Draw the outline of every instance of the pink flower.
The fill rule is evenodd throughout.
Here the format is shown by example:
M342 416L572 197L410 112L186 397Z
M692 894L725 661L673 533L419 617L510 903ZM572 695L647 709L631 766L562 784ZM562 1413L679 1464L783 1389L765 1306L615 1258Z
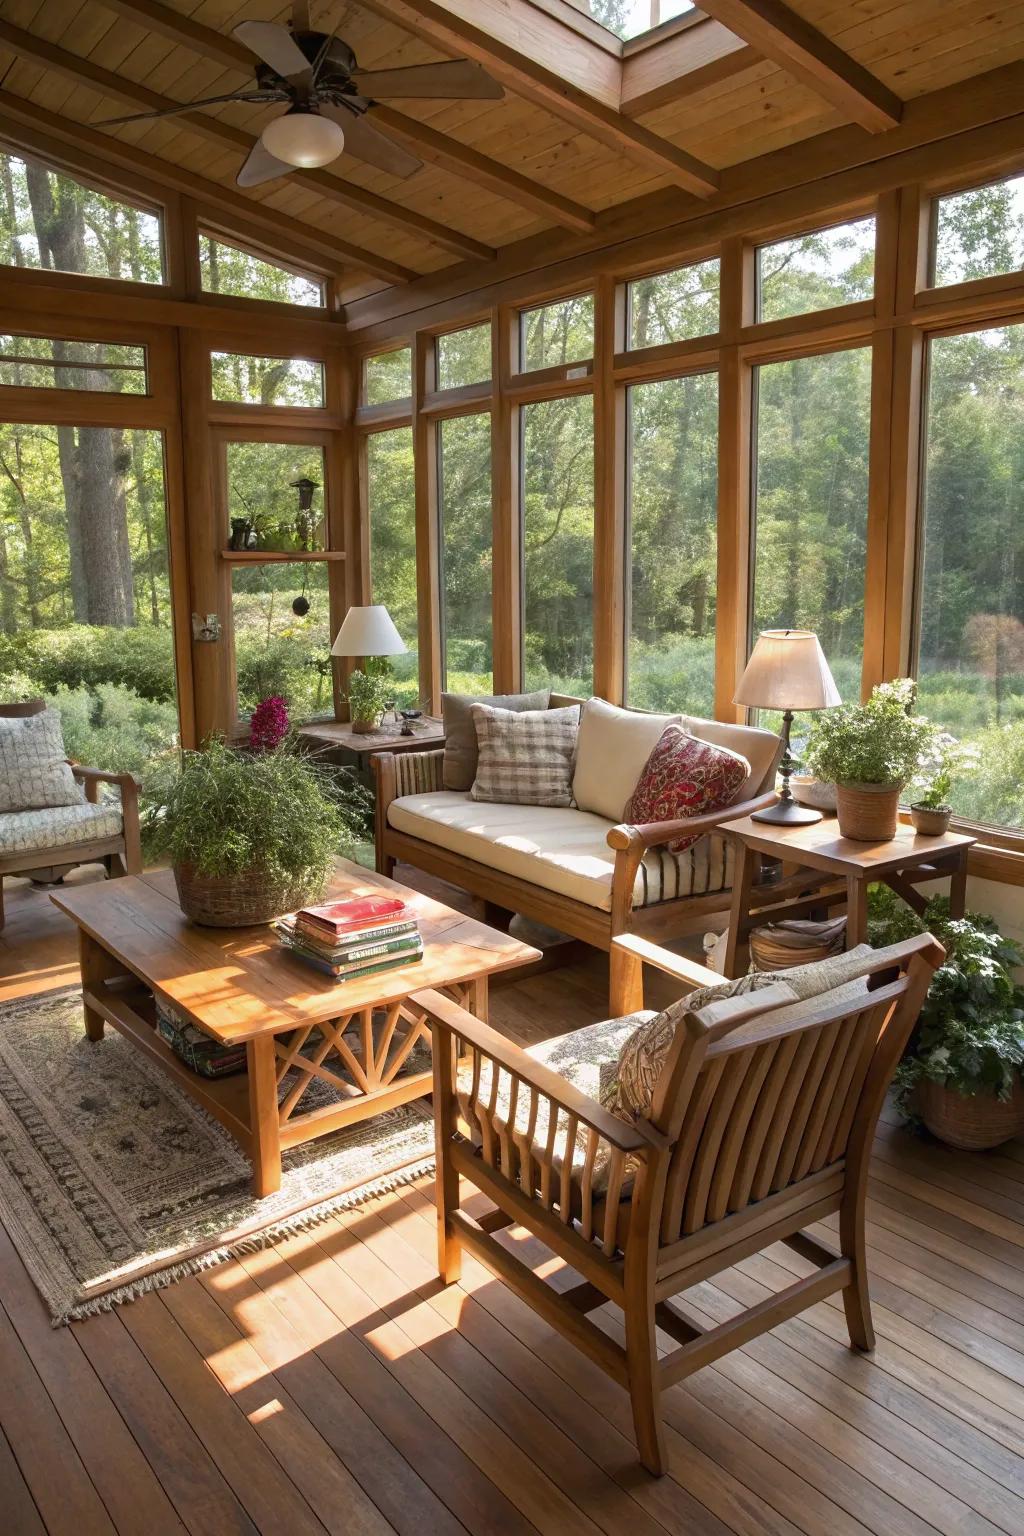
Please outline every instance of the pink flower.
M275 695L262 700L253 711L250 723L250 746L255 751L270 751L277 747L287 734L289 729L289 718L286 702L283 697Z

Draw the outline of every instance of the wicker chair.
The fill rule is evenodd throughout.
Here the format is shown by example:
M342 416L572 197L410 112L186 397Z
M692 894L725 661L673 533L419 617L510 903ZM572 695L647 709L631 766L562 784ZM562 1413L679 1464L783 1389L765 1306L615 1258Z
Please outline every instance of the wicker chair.
M871 1144L883 1099L943 950L929 934L870 954L856 963L860 977L796 1003L777 987L696 1011L680 1009L665 1064L656 1080L650 1117L628 1123L591 1097L597 1067L615 1064L619 1044L636 1024L631 1017L577 1031L527 1053L435 991L416 995L433 1028L440 1273L447 1283L459 1279L461 1248L469 1250L630 1392L640 1460L652 1474L666 1470L659 1392L837 1290L842 1290L851 1346L869 1351L874 1344L865 1254L864 1211ZM815 1266L811 1274L718 1326L705 1328L669 1299L780 1239ZM692 989L722 978L634 935L612 941L619 952L617 1007L627 1014L642 1007L642 966L645 961ZM509 1224L527 1229L583 1278L569 1290L552 1288L493 1234ZM585 1315L610 1301L624 1312L624 1346ZM488 1196L497 1208L477 1221L460 1205L460 1178ZM838 1211L838 1252L801 1230ZM659 1358L657 1331L675 1340L677 1347ZM573 1055L585 1060L590 1075L566 1071ZM593 1036L614 1047L601 1064Z
M4 925L3 885L4 875L26 874L45 882L54 882L79 864L102 862L110 876L140 873L142 868L137 781L131 773L113 773L72 764L72 773L85 792L81 806L62 807L49 818L59 822L60 830L45 825L48 813L33 811L0 813L0 930ZM25 718L44 711L45 701L38 699L0 706L0 717ZM100 800L100 787L106 783L117 787L121 803Z

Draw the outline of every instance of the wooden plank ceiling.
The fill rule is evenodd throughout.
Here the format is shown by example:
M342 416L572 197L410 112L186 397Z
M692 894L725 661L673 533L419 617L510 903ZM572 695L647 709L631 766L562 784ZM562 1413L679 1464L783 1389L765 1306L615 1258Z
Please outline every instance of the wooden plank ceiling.
M707 0L706 10L661 44L622 50L615 39L579 35L558 19L556 0L372 0L312 0L312 26L340 32L365 68L401 66L463 55L481 59L506 89L502 100L459 102L416 100L384 104L376 119L428 163L407 181L389 176L345 154L334 166L241 192L234 181L249 144L277 109L232 103L193 114L110 129L89 127L104 118L239 89L252 82L245 51L229 34L240 19L287 20L292 7L281 0L5 0L0 9L0 136L27 146L43 134L177 187L218 206L227 222L250 206L268 228L267 212L293 245L332 255L348 298L466 261L488 262L503 246L552 231L599 232L608 210L666 188L679 195L681 212L714 190L717 172L848 123L882 135L898 121L902 103L1024 56L1023 0L794 0Z

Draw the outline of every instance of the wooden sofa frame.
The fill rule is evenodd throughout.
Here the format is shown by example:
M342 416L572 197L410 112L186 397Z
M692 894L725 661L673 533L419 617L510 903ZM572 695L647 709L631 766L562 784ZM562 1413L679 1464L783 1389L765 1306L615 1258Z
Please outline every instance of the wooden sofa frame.
M436 990L415 994L432 1026L437 1175L439 1270L446 1284L459 1280L462 1248L472 1253L630 1393L640 1460L659 1476L667 1463L659 1393L692 1373L840 1289L852 1347L873 1348L864 1223L870 1152L881 1104L944 950L929 934L889 947L866 971L874 988L853 1003L825 993L796 1021L774 1023L772 1008L751 994L742 1010L711 1026L684 1012L655 1088L650 1118L627 1124ZM780 1240L814 1266L810 1274L717 1326L707 1327L669 1299ZM722 978L634 935L612 941L622 958L615 1009L621 1015L642 1006L642 966L646 962L691 988ZM549 1284L518 1256L528 1245L500 1243L494 1233L509 1225L524 1228L583 1278L569 1289ZM611 1301L624 1313L624 1341L593 1323L586 1314ZM462 1206L460 1179L487 1196L496 1208L477 1221ZM838 1211L838 1252L802 1230ZM574 1174L564 1149L576 1145L578 1130L585 1136L585 1158ZM598 1188L593 1172L600 1145L609 1157L606 1182ZM510 1088L504 1120L498 1109L499 1068ZM658 1330L678 1345L659 1357ZM543 1103L549 1132L534 1136ZM456 1085L461 1062L463 1091L461 1108ZM472 1137L462 1109L477 1122Z
M3 884L5 875L29 875L47 882L55 882L70 870L82 864L102 862L111 877L140 874L142 870L141 841L139 815L139 783L131 773L114 773L70 763L72 774L83 787L87 801L97 803L101 785L110 784L119 787L123 831L114 837L44 849L28 849L6 855L0 849L0 930L5 926ZM0 716L8 718L26 718L41 713L46 707L45 701L37 699L0 706Z

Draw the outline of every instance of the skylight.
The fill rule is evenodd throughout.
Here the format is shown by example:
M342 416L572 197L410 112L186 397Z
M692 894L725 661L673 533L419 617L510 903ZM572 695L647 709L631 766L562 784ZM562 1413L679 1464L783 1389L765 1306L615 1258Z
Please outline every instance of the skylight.
M630 40L694 9L693 0L572 0L578 7L621 39Z

